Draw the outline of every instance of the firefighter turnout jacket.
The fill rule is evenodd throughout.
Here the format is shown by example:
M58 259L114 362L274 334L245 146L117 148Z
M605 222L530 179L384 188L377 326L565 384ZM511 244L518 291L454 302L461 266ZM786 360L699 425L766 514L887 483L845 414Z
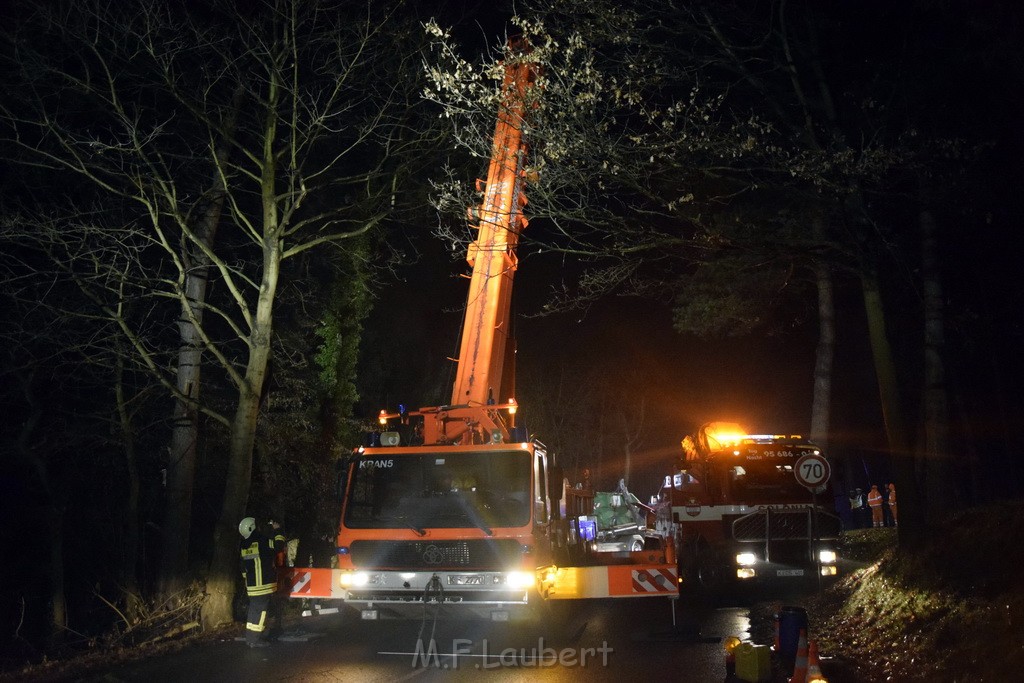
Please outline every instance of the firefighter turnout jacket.
M246 584L246 589L249 596L269 595L275 592L277 588L277 565L276 561L279 553L285 549L285 539L283 535L275 533L273 537L268 536L258 531L254 531L248 538L241 541L242 574Z

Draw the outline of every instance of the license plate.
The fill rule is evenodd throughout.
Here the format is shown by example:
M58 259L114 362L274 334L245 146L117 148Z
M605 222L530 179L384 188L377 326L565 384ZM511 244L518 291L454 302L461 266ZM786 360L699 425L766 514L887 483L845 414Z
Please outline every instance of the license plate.
M776 576L804 576L804 569L781 569L776 571Z
M449 577L449 585L484 585L484 576L480 575L453 575Z

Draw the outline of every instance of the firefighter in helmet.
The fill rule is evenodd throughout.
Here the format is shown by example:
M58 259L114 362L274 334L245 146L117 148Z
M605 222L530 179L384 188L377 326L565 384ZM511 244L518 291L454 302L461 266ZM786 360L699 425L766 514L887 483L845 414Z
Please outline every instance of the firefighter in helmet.
M238 526L242 539L240 546L242 573L248 596L248 605L246 629L246 641L249 647L265 647L267 643L266 634L273 597L277 590L277 562L278 554L285 550L285 540L283 534L279 533L280 525L270 521L265 532L258 529L255 517L245 517Z

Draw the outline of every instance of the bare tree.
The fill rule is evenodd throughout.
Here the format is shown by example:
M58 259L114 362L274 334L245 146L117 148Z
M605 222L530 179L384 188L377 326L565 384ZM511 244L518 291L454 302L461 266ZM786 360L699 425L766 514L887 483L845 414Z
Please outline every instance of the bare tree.
M147 296L178 310L181 354L170 364L123 320L117 325L141 361L175 399L183 425L195 421L188 411L201 412L227 431L230 444L222 508L213 535L213 555L206 582L205 622L210 625L230 620L236 561L235 528L248 503L255 433L272 347L275 302L282 284L282 264L316 247L343 244L378 228L404 200L405 182L420 138L410 122L415 113L416 50L409 50L409 33L387 9L372 5L356 9L343 3L268 0L246 10L230 2L215 3L199 11L152 1L141 6L109 2L78 3L62 12L36 7L10 37L9 63L30 86L0 108L5 142L25 164L79 179L78 195L102 197L132 215L132 236L143 241ZM177 506L175 531L168 540L167 586L180 585L187 529L191 433L182 430L175 445ZM219 406L198 398L199 364L206 364L235 389L231 405ZM103 229L94 238L108 244L121 236ZM53 34L54 42L45 45L37 36ZM89 243L83 242L77 256L88 256Z

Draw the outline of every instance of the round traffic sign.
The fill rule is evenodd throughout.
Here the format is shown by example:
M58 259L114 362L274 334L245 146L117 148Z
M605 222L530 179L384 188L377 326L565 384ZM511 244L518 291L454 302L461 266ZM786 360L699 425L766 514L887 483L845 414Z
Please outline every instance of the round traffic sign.
M821 454L807 453L798 459L794 468L794 473L798 483L809 489L817 489L827 483L830 477L830 467L826 459Z

